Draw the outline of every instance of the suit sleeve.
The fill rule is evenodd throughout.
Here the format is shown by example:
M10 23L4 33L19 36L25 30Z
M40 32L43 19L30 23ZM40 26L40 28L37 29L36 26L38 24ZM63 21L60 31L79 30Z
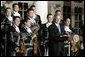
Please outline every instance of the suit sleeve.
M48 28L49 36L49 40L54 41L63 41L67 40L67 37L66 36L62 37L60 37L61 35L56 32L55 31L51 26ZM64 30L63 33L65 33Z

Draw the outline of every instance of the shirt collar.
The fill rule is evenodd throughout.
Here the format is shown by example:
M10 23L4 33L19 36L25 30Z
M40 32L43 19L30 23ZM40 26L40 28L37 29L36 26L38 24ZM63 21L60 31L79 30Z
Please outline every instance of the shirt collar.
M55 23L56 26L59 26L59 23Z

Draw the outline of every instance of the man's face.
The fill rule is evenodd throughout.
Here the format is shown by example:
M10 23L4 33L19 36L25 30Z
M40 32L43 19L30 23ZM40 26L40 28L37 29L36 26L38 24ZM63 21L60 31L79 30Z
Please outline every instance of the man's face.
M14 24L17 26L19 26L20 22L20 20L21 19L17 18L14 20Z
M31 26L31 20L27 20L27 22L25 22L25 25L29 27Z
M53 20L53 16L51 15L49 15L47 19L48 19L49 22L52 22Z
M61 12L60 11L55 14L58 15L62 16Z
M11 9L7 9L6 12L6 16L11 16Z
M29 11L27 14L28 16L32 18L33 17L34 11Z
M18 5L14 5L14 11L18 12L19 10L19 6Z
M61 19L61 16L60 15L56 15L55 18L56 23L60 23Z

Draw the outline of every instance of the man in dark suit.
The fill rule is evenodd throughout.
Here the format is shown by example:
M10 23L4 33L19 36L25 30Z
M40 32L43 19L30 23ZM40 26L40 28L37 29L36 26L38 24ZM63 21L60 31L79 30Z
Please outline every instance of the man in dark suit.
M61 19L61 15L60 14L58 14L62 12L59 10L57 10L54 16L54 19L52 25L51 24L48 28L49 36L49 56L65 56L64 51L64 40L67 40L67 38L62 38L64 37L60 38L62 37L60 36L65 34L65 32L64 28L62 24L60 24Z

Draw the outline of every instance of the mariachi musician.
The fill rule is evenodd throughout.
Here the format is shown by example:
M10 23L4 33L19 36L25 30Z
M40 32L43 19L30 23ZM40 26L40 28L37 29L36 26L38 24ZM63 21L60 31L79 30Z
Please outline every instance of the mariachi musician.
M12 25L13 19L11 15L11 8L10 7L8 7L5 9L5 15L2 14L2 17L1 17L1 44L2 46L1 47L3 48L1 50L2 50L1 53L3 53L1 54L2 56L4 55L6 55L6 39L8 38L6 37L7 34L6 34L8 29L8 27ZM2 55L2 54L4 54Z
M25 50L26 55L23 56L32 56L33 54L32 53L33 47L31 33L32 35L31 25L31 21L28 17L27 19L24 19L23 22L24 26L21 28L22 38L23 38L25 43L25 47L26 51Z
M42 45L42 53L44 56L48 56L48 47L47 49L48 45L48 27L52 24L53 18L52 14L50 12L47 16L47 21L44 25L43 23L41 27L42 34L40 35L42 35L41 39L43 47Z
M67 18L65 19L65 25L64 25L64 28L67 35L69 35L69 38L68 41L65 41L65 44L68 44L69 46L66 48L65 51L66 52L67 56L75 56L75 55L78 55L76 54L78 51L80 47L79 46L81 44L79 43L79 35L75 34L73 28L70 28L70 18ZM67 48L68 48L68 49ZM67 49L67 50L66 50Z
M72 31L69 26L70 26L70 18L66 18L64 22L65 23L64 26L65 31L68 36L69 34L69 40L72 40L72 36L70 35L72 35ZM65 52L66 56L70 56L70 45L71 47L70 43L71 41L66 40L65 42L64 40L65 46L64 45L65 49Z
M12 15L14 16L18 16L21 17L19 13L19 7L18 3L15 3L11 6L13 7L13 11Z
M35 12L36 8L36 7L37 6L33 5L29 7L34 10L32 11L34 12L33 15L33 17L35 20L39 25L40 27L41 25L41 19L40 15L36 14L36 10Z
M34 10L30 8L28 9L27 10L27 19L28 17L31 21L31 27L34 35L35 32L37 32L36 35L37 33L37 37L38 43L40 38L38 37L40 37L39 34L40 34L39 31L40 28L39 23L39 19L34 18Z
M8 31L7 32L7 55L10 56L16 56L16 49L19 45L20 33L19 27L18 27L20 23L20 17L19 16L15 16L14 18L13 16L13 25L9 27Z

